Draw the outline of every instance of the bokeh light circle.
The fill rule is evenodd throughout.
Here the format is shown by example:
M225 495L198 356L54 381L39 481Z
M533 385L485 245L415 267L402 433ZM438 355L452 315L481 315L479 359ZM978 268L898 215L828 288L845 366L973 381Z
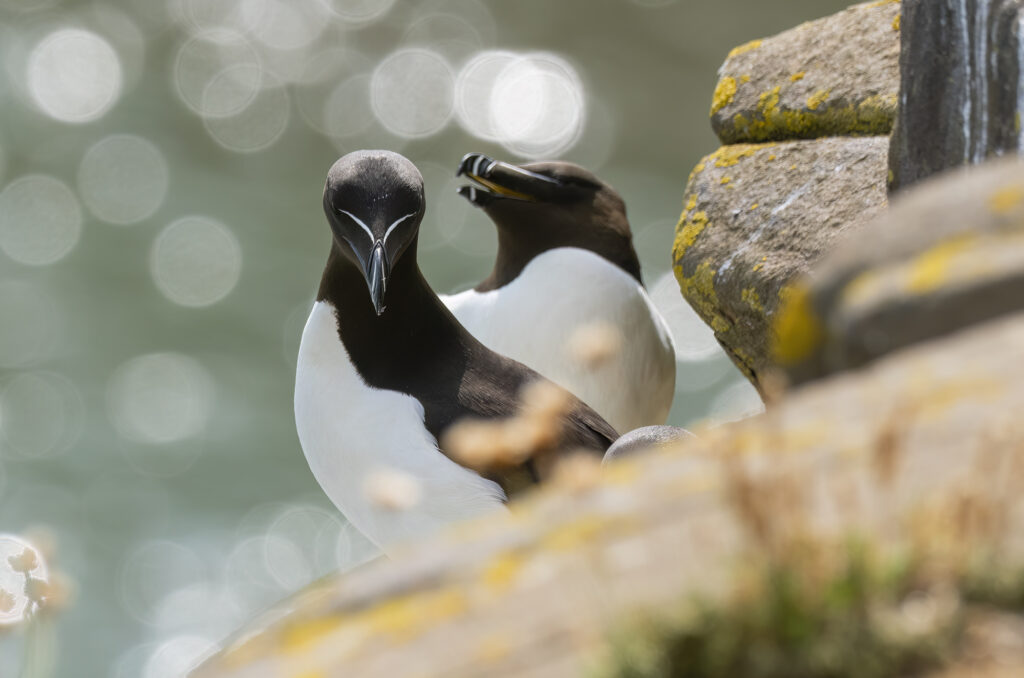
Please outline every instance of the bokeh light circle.
M327 7L319 0L242 0L239 4L240 12L249 32L257 41L270 48L284 51L297 50L308 46L320 36L329 24L326 20L328 13Z
M719 355L722 351L713 331L690 306L681 295L678 284L673 274L669 272L662 275L651 289L651 298L668 325L674 341L677 361L682 362L704 361Z
M108 394L108 408L111 419L119 434L128 440L153 445L172 443L196 437L203 431L209 419L213 397L213 381L204 367L191 357L176 353L153 353L133 358L119 367L112 377Z
M49 578L47 567L39 550L27 541L12 534L0 533L0 627L16 624L23 620L34 604L26 594L26 583L29 578L47 583Z
M454 12L431 12L412 23L403 36L402 45L427 47L438 52L453 63L459 63L484 46L485 40L475 25L466 17Z
M356 75L337 84L327 97L324 106L322 117L325 133L333 137L351 137L364 131L374 122L374 114L369 104L370 77L366 75Z
M50 357L60 335L61 313L52 297L34 284L21 281L0 281L0 328L0 368L13 368L30 366Z
M364 25L380 19L387 14L395 3L395 0L324 0L328 8L340 19L345 23L355 26Z
M373 72L371 83L371 103L374 114L386 129L396 135L408 138L425 137L440 131L452 117L454 106L454 73L443 57L430 50L419 48L399 50L386 57Z
M9 456L13 455L24 458L41 458L60 454L72 448L81 434L85 421L84 402L76 386L63 375L45 372L19 374L8 381L0 391L0 409L5 420L0 430L0 451Z
M709 418L716 423L726 423L736 421L756 415L765 411L764 403L754 386L746 378L741 378L722 390L713 400L710 407Z
M303 505L294 505L279 513L269 526L264 544L267 570L282 588L289 590L297 590L319 577L335 571L337 564L334 560L334 547L343 523L338 513L318 507Z
M124 610L137 620L151 625L156 623L159 602L169 593L200 580L206 575L206 568L201 558L191 549L181 544L165 540L153 540L142 543L131 551L123 561L118 573L118 592L120 602Z
M370 59L359 51L347 47L326 49L318 52L316 58L308 60L293 89L293 99L302 119L315 131L330 135L329 124L348 129L348 124L332 122L331 117L335 108L343 116L351 109L358 110L360 118L372 121L373 115L369 102L369 74L373 64ZM342 89L342 95L352 97L352 100L343 100L328 104L334 90ZM363 76L361 81L350 82L357 76ZM353 84L357 85L358 89L350 89Z
M224 117L237 114L253 101L262 88L264 71L259 54L244 36L237 32L225 29L215 29L195 35L183 44L177 54L174 66L174 81L181 100L194 112L204 117Z
M495 141L500 138L491 113L491 99L495 83L504 70L519 58L515 53L501 50L488 50L476 54L463 66L458 75L455 92L455 110L459 122L468 133L485 140Z
M52 177L43 175L28 175L15 180L0 193L0 249L12 259L24 264L37 266L55 263L70 253L79 240L82 223L82 215L78 201L71 189L64 183Z
M490 105L493 124L504 147L516 154L531 158L554 156L570 148L578 139L585 123L586 102L584 88L574 68L561 57L546 53L537 53L523 56L505 67L499 75L491 94Z
M235 115L224 117L204 117L204 126L212 138L225 149L235 152L249 153L264 150L277 141L286 129L290 116L290 103L287 89L279 85L263 87L252 101ZM210 83L210 87L217 87L221 78L231 78L231 68L222 73Z
M123 79L120 61L116 52L107 40L93 32L76 28L65 28L52 32L41 40L32 50L27 63L26 82L31 98L41 111L53 118L68 123L83 123L97 119L106 113L116 102L121 92Z
M151 251L150 264L151 274L160 292L173 303L188 307L204 307L220 301L232 291L240 278L242 263L241 247L236 237L226 225L210 218L201 216L189 216L178 220L166 227L158 236Z
M110 223L124 225L139 222L153 215L163 202L168 192L169 180L168 164L163 154L154 144L138 136L118 134L106 137L91 147L84 156L78 171L78 188L84 204L96 218Z

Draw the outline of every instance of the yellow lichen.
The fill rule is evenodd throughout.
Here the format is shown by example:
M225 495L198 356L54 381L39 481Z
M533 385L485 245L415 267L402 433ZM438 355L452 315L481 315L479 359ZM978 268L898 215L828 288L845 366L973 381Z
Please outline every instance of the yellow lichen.
M718 168L727 168L737 165L741 159L754 156L757 151L764 148L774 147L776 144L770 143L768 144L736 144L723 146L706 158L705 162L711 163Z
M838 135L881 135L890 133L897 108L897 95L874 95L858 103L845 106L836 106L827 104L831 91L821 90L811 95L806 102L807 109L794 110L780 107L781 89L777 87L761 94L755 114L738 113L732 117L732 129L723 128L718 131L726 143L765 141L779 139L813 138Z
M967 234L948 240L933 247L918 256L912 261L907 282L907 289L911 292L917 294L924 294L939 288L943 285L947 278L953 261L956 256L970 245L973 238Z
M683 296L706 322L718 333L728 332L732 327L732 323L721 314L720 307L714 285L715 270L710 259L704 259L691 276L685 276L682 266L676 266L674 270Z
M676 231L677 233L673 247L673 253L676 261L680 260L694 243L707 226L709 222L706 212L701 211L691 214L688 212L684 212L678 225Z
M750 208L751 211L758 209L759 205L759 203L754 203Z
M727 185L732 182L732 178L728 176L723 176L720 180L720 184L723 185Z
M731 59L740 55L751 51L761 46L763 41L759 39L758 40L754 40L739 46L730 51L727 58Z
M304 654L311 646L315 644L325 636L331 634L342 626L343 619L338 616L330 616L301 620L284 628L281 640L282 651L289 654Z
M698 203L698 196L696 193L692 193L685 206L685 211L691 211L695 209Z
M998 190L990 195L988 201L989 207L995 214L1005 214L1014 210L1024 204L1024 186L1016 185L1014 186L1008 186Z
M745 84L750 82L751 78L750 74L745 74L741 76L740 81L741 84Z
M744 288L741 292L741 300L747 304L751 309L760 314L764 314L765 310L765 307L757 291L753 288Z
M363 615L363 620L374 633L385 633L407 638L428 629L432 625L460 614L468 607L463 593L443 590L387 600L373 607Z
M826 102L832 90L818 90L807 99L807 108L812 111L816 111L822 104Z
M588 516L573 522L559 526L544 536L542 544L542 549L554 551L569 551L586 544L593 543L598 534L606 527L605 521L595 516Z
M772 349L773 358L780 364L785 366L798 364L812 355L824 339L824 328L813 307L810 290L805 284L795 283L781 288L779 295L779 309L774 318L774 343Z
M491 592L501 592L512 586L521 572L524 560L521 555L514 553L506 553L499 556L487 566L482 574L482 582Z
M979 281L995 279L1012 274L1019 269L1020 257L1016 254L1024 249L1024 233L1017 231L1002 231L983 235L974 233L961 234L939 243L911 258L883 264L859 274L842 289L839 305L850 310L888 303L891 298L928 295L938 290L958 286L976 285Z
M715 114L733 101L737 90L737 84L735 78L726 76L719 81L714 92L711 109L711 115Z
M790 78L791 82L797 82L803 79L806 75L806 71L801 71L793 74Z
M901 27L901 15L898 14L893 20L892 25L893 30L900 31Z

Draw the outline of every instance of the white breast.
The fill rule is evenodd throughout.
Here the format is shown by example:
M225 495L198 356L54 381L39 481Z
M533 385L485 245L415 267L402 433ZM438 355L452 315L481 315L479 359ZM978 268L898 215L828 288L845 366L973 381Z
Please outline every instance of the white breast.
M304 330L298 356L294 402L297 431L309 467L327 495L352 524L386 552L389 545L428 534L450 523L502 508L505 495L499 486L448 459L439 450L435 439L424 426L424 409L414 397L394 391L375 389L364 382L352 364L338 335L335 309L327 302L316 302ZM412 510L397 512L375 506L366 496L367 477L381 470L397 470L414 476L420 484L421 500Z
M675 387L675 355L668 328L639 282L597 254L576 248L558 248L535 257L515 280L501 288L480 294L472 290L441 298L462 324L488 348L522 362L571 391L598 412L621 434L642 426L666 423ZM568 340L578 328L597 322L607 322L620 329L625 339L622 352L596 369L588 369L569 354Z

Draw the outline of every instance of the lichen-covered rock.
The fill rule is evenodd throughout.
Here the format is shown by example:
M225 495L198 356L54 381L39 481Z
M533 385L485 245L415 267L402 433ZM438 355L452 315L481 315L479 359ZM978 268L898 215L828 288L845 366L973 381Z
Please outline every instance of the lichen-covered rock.
M724 144L841 135L883 135L891 132L896 113L899 87L900 5L899 0L885 0L855 6L832 16L807 23L773 37L748 43L733 50L720 69L720 78L713 96L711 119L713 129Z
M836 137L812 141L726 146L703 160L693 171L684 196L685 208L677 227L673 255L675 273L685 298L709 325L739 368L758 386L766 368L771 367L772 317L788 282L806 271L825 254L839 235L876 215L885 205L888 137Z
M903 4L900 108L891 154L892 189L901 189L941 171L967 163L979 163L989 157L1024 150L1020 119L1024 102L1024 52L1021 48L1024 8L1019 0L905 0Z
M994 484L987 468L1019 469L1024 458L1019 429L1007 428L1008 416L1024 409L1024 316L1019 315L882 360L871 368L801 389L770 413L689 442L682 450L653 453L610 465L592 487L550 485L512 506L511 514L473 522L388 560L321 582L242 631L225 649L193 674L194 678L254 678L292 676L555 678L592 675L593 664L608 646L609 633L638 609L675 612L685 594L710 595L728 585L751 531L749 479L799 471L785 502L795 513L775 515L794 529L895 539L902 545L913 525L926 524L927 508L970 491L1009 502L994 519L1006 518L1006 557L1020 553L1024 524L1024 473L1006 473ZM935 527L935 538L952 538L953 524L978 518L962 512ZM735 467L743 459L748 469L739 475Z
M948 173L902 194L886 215L866 227L824 259L808 282L795 286L791 302L776 315L777 357L787 368L792 382L802 382L841 370L855 368L892 351L1024 308L1024 163L1013 159L992 162L982 167Z

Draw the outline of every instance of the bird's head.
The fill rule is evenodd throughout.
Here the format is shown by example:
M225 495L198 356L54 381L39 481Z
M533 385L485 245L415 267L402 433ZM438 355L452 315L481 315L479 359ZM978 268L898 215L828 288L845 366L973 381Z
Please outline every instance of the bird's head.
M478 153L470 153L463 157L456 175L466 176L471 182L459 188L459 193L475 206L483 209L506 237L502 239L502 246L511 245L533 248L533 255L557 247L576 247L593 251L621 266L639 279L639 264L632 246L632 237L624 202L614 189L591 172L573 163L558 161L535 162L519 165L503 162Z
M340 158L329 170L323 195L323 207L337 247L350 262L359 267L367 284L371 300L378 316L384 312L388 280L394 266L416 240L425 205L423 179L416 167L405 157L391 151L357 151Z

